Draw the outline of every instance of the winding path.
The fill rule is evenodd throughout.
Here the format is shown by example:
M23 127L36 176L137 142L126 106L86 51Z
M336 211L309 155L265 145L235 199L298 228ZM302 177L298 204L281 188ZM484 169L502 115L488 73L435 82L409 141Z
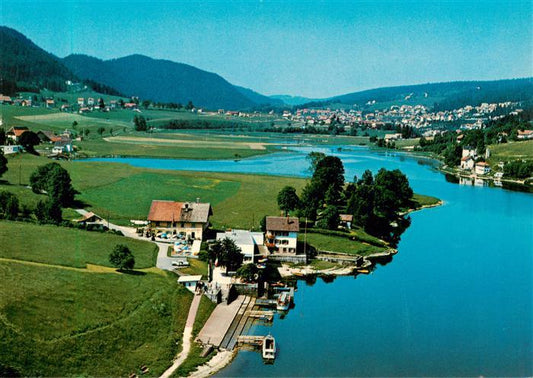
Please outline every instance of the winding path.
M194 323L199 305L202 295L195 295L191 304L183 333L182 342L182 350L176 357L173 363L161 376L161 378L169 378L176 370L186 359L189 353L191 346L191 340Z

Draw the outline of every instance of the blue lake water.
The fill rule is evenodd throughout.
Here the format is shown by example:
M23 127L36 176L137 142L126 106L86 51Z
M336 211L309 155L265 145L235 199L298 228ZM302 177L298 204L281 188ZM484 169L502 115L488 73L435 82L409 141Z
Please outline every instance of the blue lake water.
M395 153L373 152L365 148L355 147L350 150L312 148L342 157L348 180L368 169L375 172L382 167L389 169L399 168L408 175L412 187L418 193L436 196L445 202L443 206L413 213L411 227L402 235L397 254L389 264L379 267L370 276L340 277L328 284L319 279L312 287L300 280L294 307L284 319L277 318L271 327L257 326L250 331L256 334L273 333L280 351L274 365L264 365L258 352L241 351L231 365L219 372L220 376L533 376L533 195L496 188L465 186L450 183L432 167L432 162ZM137 166L166 169L237 172L307 176L308 163L304 157L311 149L303 148L295 152L281 153L238 161L205 161L142 159L95 159L91 160L124 162Z

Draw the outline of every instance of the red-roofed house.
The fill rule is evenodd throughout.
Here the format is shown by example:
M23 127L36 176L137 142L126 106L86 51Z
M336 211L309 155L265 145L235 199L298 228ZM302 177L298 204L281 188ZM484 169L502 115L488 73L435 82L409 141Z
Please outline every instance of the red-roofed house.
M212 209L209 203L189 202L181 202L157 200L153 200L151 206L148 216L149 226L153 231L162 231L168 234L184 234L188 238L202 240L204 231L206 230L209 224L209 218L212 214Z
M475 173L479 175L484 175L489 173L491 169L490 168L489 164L485 162L479 162L475 164Z
M7 139L8 138L12 140L16 143L18 143L20 136L25 132L30 130L26 127L15 127L15 126L11 128L6 132Z
M469 155L462 158L461 161L460 165L461 169L468 170L474 169L475 161L472 156Z
M525 140L529 139L533 139L533 130L523 130L525 131L518 130L517 137L517 139Z

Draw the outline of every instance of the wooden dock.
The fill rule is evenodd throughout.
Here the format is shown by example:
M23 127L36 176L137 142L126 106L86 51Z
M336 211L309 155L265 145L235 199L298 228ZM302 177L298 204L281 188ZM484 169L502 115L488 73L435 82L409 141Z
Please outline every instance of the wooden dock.
M251 318L255 318L264 320L268 321L272 321L274 316L274 312L272 311L253 310L248 313L248 316Z
M262 307L276 307L277 303L277 301L273 299L269 299L257 298L255 304Z
M265 336L240 335L237 339L238 346L239 345L251 345L261 347L263 344L265 337Z

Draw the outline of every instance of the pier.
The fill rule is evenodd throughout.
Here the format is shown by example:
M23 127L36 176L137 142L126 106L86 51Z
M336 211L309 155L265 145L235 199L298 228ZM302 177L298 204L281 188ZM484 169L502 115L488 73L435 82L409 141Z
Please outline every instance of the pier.
M260 347L262 346L265 338L265 336L264 336L243 335L238 337L237 341L238 345L250 345Z

